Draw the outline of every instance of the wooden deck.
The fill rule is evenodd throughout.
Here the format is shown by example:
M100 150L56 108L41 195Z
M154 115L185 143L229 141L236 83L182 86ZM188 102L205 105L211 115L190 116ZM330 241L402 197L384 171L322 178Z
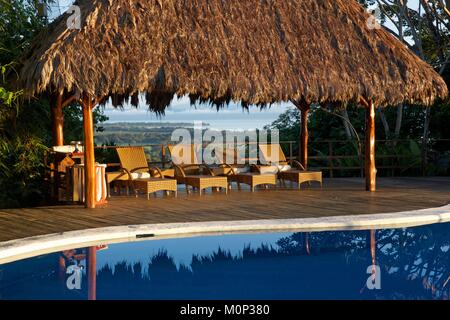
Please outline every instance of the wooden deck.
M227 195L223 193L209 193L200 197L196 194L187 195L182 190L177 198L159 196L148 201L145 196L138 198L121 196L111 197L107 208L89 210L77 205L0 210L0 242L33 236L60 232L121 225L179 222L291 218L323 217L328 216L387 213L443 206L450 202L450 178L379 178L378 183L378 190L375 194L363 191L365 182L361 179L336 179L326 180L323 189L316 187L300 190L260 190L254 193L234 190Z

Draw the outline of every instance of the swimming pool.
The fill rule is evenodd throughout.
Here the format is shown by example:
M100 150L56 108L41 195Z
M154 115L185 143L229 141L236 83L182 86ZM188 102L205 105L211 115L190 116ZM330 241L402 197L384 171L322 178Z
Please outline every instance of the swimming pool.
M450 222L413 228L360 231L298 232L218 235L171 239L156 239L69 250L44 255L0 265L0 299L218 299L253 299L257 300L280 299L450 299Z

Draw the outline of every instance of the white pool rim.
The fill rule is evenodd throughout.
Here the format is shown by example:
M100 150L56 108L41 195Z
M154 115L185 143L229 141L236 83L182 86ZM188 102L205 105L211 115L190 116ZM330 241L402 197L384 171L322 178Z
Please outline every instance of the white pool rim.
M6 263L43 254L64 250L104 244L166 238L176 238L218 234L241 233L257 233L290 231L305 232L314 232L334 230L364 230L409 227L439 223L450 222L450 204L442 207L393 213L356 215L325 217L288 219L252 220L224 221L149 224L133 225L125 225L65 232L36 236L0 242L0 264Z

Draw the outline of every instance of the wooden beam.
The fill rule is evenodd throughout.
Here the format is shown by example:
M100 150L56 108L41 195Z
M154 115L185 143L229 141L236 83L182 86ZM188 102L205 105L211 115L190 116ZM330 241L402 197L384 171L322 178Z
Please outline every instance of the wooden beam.
M360 102L359 100L360 105L361 105L367 108L369 107L369 103L364 97L360 97Z
M76 95L71 95L62 102L62 106L63 108L70 104L71 103L77 100L77 99Z
M305 169L306 170L307 170L308 164L308 144L309 140L308 123L308 117L310 109L310 105L305 103L301 105L300 110L301 116L300 143L300 162Z
M52 122L53 142L54 146L60 146L64 145L64 120L62 100L63 99L62 94L56 93L51 95L50 107L51 109Z
M88 292L88 300L96 300L96 254L97 248L95 247L90 247L88 248L87 257L87 270Z
M84 141L84 158L85 186L85 208L95 208L96 196L96 181L95 166L94 143L94 133L93 110L94 105L93 100L89 95L83 95L82 101L83 117Z
M375 140L376 142L375 133L375 104L372 100L368 102L368 107L366 107L366 121L365 144L365 168L366 186L366 190L372 192L376 191L376 172L377 174L375 159Z

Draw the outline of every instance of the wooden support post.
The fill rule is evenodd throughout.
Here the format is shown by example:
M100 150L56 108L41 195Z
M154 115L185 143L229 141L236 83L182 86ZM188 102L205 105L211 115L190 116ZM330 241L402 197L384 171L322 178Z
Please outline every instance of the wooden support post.
M63 99L62 94L56 93L51 95L51 99L50 104L52 120L53 144L56 146L60 146L64 145L63 127L64 127L63 103Z
M95 166L94 143L94 133L93 110L93 99L88 95L83 95L82 103L83 115L84 143L84 158L85 186L85 208L95 208L96 196L96 181Z
M308 162L308 141L309 137L308 128L308 116L310 109L310 105L304 101L298 102L300 101L292 101L293 104L299 109L300 113L300 126L299 149L299 160L303 167L307 170Z
M366 190L372 192L376 191L376 172L377 174L375 159L375 105L373 101L368 101L366 108L366 121L365 144L365 166L366 186Z
M305 103L306 104L302 104L300 109L301 115L301 120L300 141L301 150L300 155L300 161L302 165L306 170L308 166L308 142L309 138L308 125L308 116L310 109L310 105Z
M90 247L88 248L87 257L87 270L88 292L88 300L96 300L96 254L97 248L95 247Z

